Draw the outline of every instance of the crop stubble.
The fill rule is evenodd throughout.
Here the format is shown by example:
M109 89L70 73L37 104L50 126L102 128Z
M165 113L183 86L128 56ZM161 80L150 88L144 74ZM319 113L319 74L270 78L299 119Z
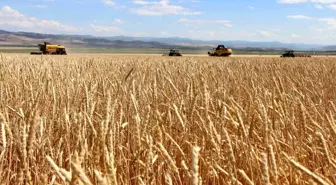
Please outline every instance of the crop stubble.
M224 58L190 57L175 58L151 56L71 56L63 57L19 56L11 55L0 57L0 120L1 124L0 159L0 184L258 184L306 184L314 182L320 184L329 184L336 183L335 171L336 167L335 159L336 129L335 58L284 59L276 58Z

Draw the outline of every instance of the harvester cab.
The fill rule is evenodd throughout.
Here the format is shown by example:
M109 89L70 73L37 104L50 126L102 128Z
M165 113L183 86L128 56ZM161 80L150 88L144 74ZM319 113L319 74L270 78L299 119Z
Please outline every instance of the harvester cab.
M43 52L44 55L47 49L46 48L47 45L51 45L49 44L51 43L45 42L42 44L38 44L39 51L41 51Z
M41 44L38 44L38 48L40 52L31 52L31 55L40 55L44 54L57 55L67 55L65 47L60 45L53 45L47 42L45 42Z
M217 50L221 50L225 49L225 46L223 45L218 45L216 49Z
M215 47L213 50L213 52L210 52L209 50L208 55L211 56L224 56L226 57L231 55L232 54L232 50L228 48L227 48L223 45L218 45L216 49Z

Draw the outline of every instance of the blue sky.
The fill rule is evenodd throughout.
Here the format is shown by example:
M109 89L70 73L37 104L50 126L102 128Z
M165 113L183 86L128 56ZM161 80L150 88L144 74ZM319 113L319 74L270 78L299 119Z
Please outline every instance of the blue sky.
M326 44L336 44L336 0L229 0L131 0L127 1L115 0L0 0L0 29L15 31L28 31L46 33L85 34L100 36L115 36L119 35L153 37L173 37L177 36L203 40L209 40L213 39L228 40L271 41Z

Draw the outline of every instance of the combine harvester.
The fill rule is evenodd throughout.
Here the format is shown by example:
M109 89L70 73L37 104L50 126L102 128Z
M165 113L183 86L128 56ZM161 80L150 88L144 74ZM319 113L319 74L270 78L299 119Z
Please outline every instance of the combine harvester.
M39 51L42 51L40 52L32 52L29 54L34 55L67 55L67 53L65 47L60 45L53 45L47 42L42 43L44 44L38 44Z
M293 50L286 50L288 51L284 51L286 52L279 57L311 57L311 55L304 54L300 53L299 54L295 54Z
M175 49L171 49L168 54L164 54L161 56L182 56L182 54L178 51L180 50Z
M213 52L210 52L209 50L208 55L211 56L220 56L227 57L231 55L232 53L232 49L227 48L223 45L218 45L216 49L215 47L213 50Z

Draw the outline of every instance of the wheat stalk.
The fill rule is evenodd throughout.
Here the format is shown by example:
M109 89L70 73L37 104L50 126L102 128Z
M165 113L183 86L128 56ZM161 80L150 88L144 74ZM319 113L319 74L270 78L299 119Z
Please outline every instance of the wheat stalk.
M192 179L192 184L195 185L199 185L199 154L200 148L198 146L194 146L192 149L192 171L191 175Z
M172 158L167 151L164 146L160 143L156 144L158 145L161 152L163 154L172 170L173 170L173 172L178 174L179 172L174 160Z
M247 183L249 185L254 185L253 181L248 177L244 170L239 169L238 172L241 176Z
M327 182L319 176L297 162L293 159L291 159L286 155L288 154L283 153L288 161L296 168L302 172L306 174L316 181L317 182L322 185L329 185L329 183Z
M278 184L279 173L278 172L277 163L275 155L273 148L273 146L271 145L269 145L269 152L271 164L273 169L274 175L275 184Z
M4 155L2 154L5 153L7 146L6 132L5 127L5 123L6 125L4 117L1 113L0 115L1 130L2 140L3 149L0 156Z

